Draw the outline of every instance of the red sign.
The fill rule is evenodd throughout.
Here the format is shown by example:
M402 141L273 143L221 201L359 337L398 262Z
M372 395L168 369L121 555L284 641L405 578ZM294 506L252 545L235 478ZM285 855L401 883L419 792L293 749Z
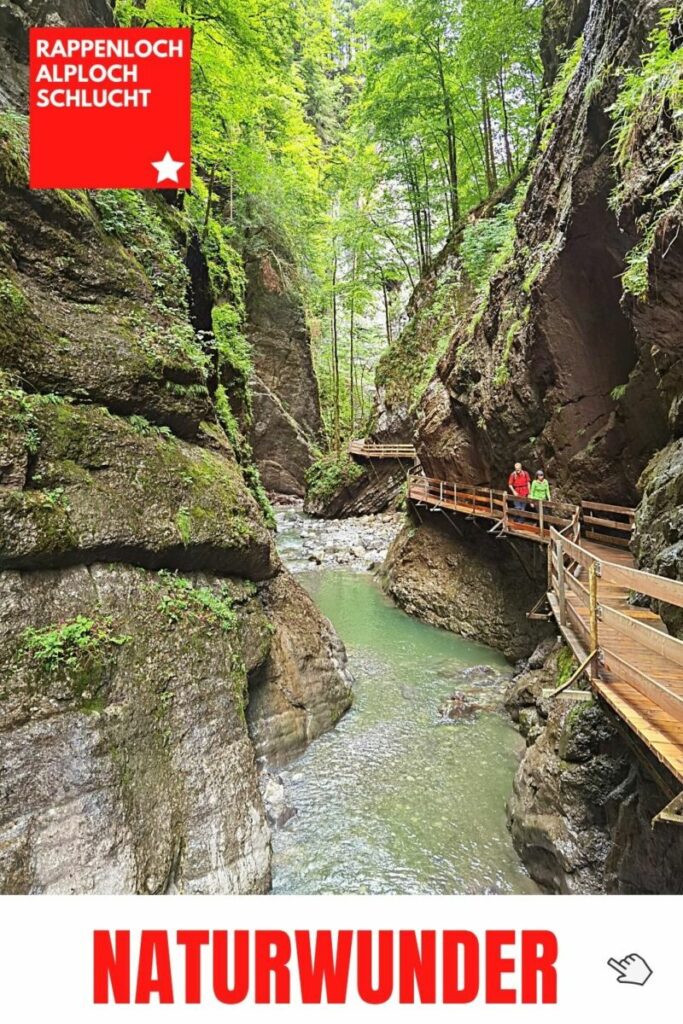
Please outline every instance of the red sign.
M30 187L43 189L60 188L190 188L191 174L191 34L189 29L163 29L34 28L30 30Z

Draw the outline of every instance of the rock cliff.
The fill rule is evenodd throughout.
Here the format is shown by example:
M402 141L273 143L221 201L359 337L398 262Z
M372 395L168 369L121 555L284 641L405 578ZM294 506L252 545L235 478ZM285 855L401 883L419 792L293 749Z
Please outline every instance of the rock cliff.
M331 627L280 564L267 523L257 477L244 454L228 392L234 374L224 351L207 341L212 295L191 206L156 194L28 191L26 118L8 110L0 115L0 893L265 893L270 886L270 834L258 783L257 757L280 763L337 721L352 700L344 650ZM0 14L17 28L4 37L3 61L22 59L23 9L11 5ZM97 22L106 15L105 7L65 4L60 19ZM4 85L4 100L23 96L23 74L12 71Z
M317 381L313 365L310 336L302 300L293 280L294 272L289 255L273 243L267 243L261 235L251 236L247 242L246 257L247 284L245 297L248 335L253 354L254 376L252 383L253 420L250 435L255 460L265 486L270 492L304 497L306 472L314 461L316 447L321 441L322 425Z
M419 459L428 475L503 488L513 461L544 467L558 497L637 505L634 551L641 567L683 579L683 506L681 450L682 346L680 304L683 281L681 164L680 49L683 42L683 7L650 0L559 1L546 4L543 47L549 95L534 157L514 201L511 233L503 242L488 286L451 326L448 342L415 412ZM621 739L608 712L598 707L571 712L560 704L544 716L532 715L533 741L518 774L510 810L514 842L540 882L555 891L678 891L683 848L676 832L666 828L650 843L649 818L667 802ZM385 567L386 587L407 610L466 635L479 628L483 639L509 650L514 657L532 652L533 638L520 620L534 602L510 591L519 572L504 541L497 542L500 565L493 571L489 540L469 525L459 532L413 513L411 523L396 541ZM678 610L660 608L668 627L680 636L683 626ZM475 609L460 594L459 580L467 581L474 595ZM451 308L460 303L461 286L451 285Z

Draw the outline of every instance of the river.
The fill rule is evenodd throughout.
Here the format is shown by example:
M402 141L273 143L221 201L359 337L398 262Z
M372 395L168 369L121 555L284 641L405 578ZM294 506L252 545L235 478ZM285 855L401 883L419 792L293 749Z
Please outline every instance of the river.
M298 813L273 835L273 893L369 893L373 894L532 893L538 891L519 861L506 828L505 803L524 742L500 711L486 711L469 720L447 725L438 714L439 705L454 690L462 690L469 666L486 665L505 672L510 670L501 654L424 624L399 611L383 593L371 573L338 568L301 569L298 535L301 518L284 512L280 518L280 548L286 561L298 568L297 577L345 641L354 678L354 705L337 727L312 744L305 753L280 772L288 800ZM486 703L491 704L490 679L477 684L489 690ZM476 680L464 686L476 696Z

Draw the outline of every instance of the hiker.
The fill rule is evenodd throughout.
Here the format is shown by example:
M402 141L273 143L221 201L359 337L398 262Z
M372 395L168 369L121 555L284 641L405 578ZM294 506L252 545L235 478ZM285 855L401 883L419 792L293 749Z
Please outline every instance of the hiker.
M527 511L527 498L529 497L531 480L529 473L525 470L520 462L516 462L513 471L510 475L508 481L508 486L511 493L515 499L512 504L516 510ZM524 519L519 517L512 517L515 522L524 522Z
M534 501L542 501L540 502L550 501L551 496L549 484L542 470L538 470L531 485L530 497Z

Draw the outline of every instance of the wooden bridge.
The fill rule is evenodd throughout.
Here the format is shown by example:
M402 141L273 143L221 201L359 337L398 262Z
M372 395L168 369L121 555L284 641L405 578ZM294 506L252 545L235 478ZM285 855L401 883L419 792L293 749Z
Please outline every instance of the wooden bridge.
M350 455L366 459L387 459L415 461L416 457L416 450L414 446L409 444L378 444L362 439L351 441L348 450Z
M670 635L656 610L659 602L683 608L683 583L637 570L629 548L635 512L628 507L585 501L579 507L560 502L527 502L527 509L515 509L512 498L503 491L415 476L409 479L409 497L416 504L487 521L490 533L520 537L548 546L548 605L579 666L573 676L550 696L557 696L586 675L592 688L616 712L625 727L626 736L636 735L679 785L674 788L665 774L650 767L670 802L655 820L683 824L683 731L683 642ZM545 617L534 611L531 617Z

